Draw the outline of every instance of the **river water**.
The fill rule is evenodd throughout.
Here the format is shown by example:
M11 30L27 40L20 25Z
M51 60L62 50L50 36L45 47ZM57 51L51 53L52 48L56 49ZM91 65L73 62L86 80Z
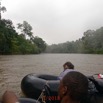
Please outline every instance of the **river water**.
M60 71L61 73L63 69L62 65L67 61L71 61L75 66L75 69L85 74L86 75L92 75L96 73L103 73L103 55L89 54L41 54L39 55L10 55L0 56L0 98L5 91L6 90L10 90L14 91L17 95L18 97L22 96L21 89L20 90L20 85L22 78L26 75L30 73L41 74L46 74L59 75Z

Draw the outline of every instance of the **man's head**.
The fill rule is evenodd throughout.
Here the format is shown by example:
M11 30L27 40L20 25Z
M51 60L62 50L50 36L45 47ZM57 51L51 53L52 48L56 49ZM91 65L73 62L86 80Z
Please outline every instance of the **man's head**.
M60 83L59 90L59 95L61 98L62 99L66 96L67 97L74 101L81 101L85 96L86 98L86 96L88 92L88 81L86 76L79 72L73 71L68 73L67 73L61 81Z
M63 66L65 71L65 69L74 69L74 65L70 62L66 62Z

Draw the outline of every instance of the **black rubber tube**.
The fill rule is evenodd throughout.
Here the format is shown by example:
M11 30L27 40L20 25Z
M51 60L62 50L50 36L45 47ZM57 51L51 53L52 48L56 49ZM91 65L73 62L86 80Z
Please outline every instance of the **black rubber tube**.
M26 75L22 80L21 83L21 89L25 96L29 98L38 99L38 98L40 95L44 87L48 82L48 85L50 81L51 83L50 82L51 87L51 91L53 89L54 91L53 87L54 88L56 89L57 87L56 93L58 90L58 86L55 86L58 85L59 85L59 83L57 79L57 76L49 75L45 74L41 75L30 74ZM55 85L54 86L55 83L57 84Z
M34 99L26 98L19 98L19 102L21 103L40 103L38 100L38 102Z

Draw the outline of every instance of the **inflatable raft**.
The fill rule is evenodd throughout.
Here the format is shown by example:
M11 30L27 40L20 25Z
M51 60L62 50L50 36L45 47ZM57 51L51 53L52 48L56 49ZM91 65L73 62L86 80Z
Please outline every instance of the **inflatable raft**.
M41 103L38 101L33 99L27 98L19 98L19 102L22 103Z
M41 102L45 101L47 103L60 103L60 99L58 95L58 89L60 82L57 78L59 77L51 75L43 74L39 75L33 74L29 74L27 75L22 79L21 84L21 89L24 94L26 97L35 99L40 101ZM89 84L88 91L88 95L87 100L83 101L83 103L103 103L103 79L101 78L102 79L98 78L96 80L93 76L89 76L88 79Z
M29 74L23 78L21 84L21 89L25 96L29 98L32 98L37 100L39 99L41 101L45 101L49 103L49 101L53 101L53 103L59 103L60 99L58 95L58 91L59 83L60 82L57 78L57 76L49 75L45 74L39 75L33 74Z

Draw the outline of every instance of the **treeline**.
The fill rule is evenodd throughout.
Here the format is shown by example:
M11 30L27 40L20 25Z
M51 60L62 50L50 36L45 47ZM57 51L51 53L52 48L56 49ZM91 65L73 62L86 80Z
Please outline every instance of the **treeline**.
M99 54L103 54L103 27L100 27L102 28L95 30L97 31L92 30L88 30L85 32L84 33L83 37L78 40L70 42L69 41L64 43L50 45L48 46L47 47L45 52L48 53L90 53L94 54L92 53Z
M30 24L27 24L29 23L25 21L21 24L19 23L17 28L19 29L19 33L17 33L17 31L15 29L11 20L0 19L0 54L36 54L40 53L44 51L46 47L46 45L45 41L41 38L36 36L37 37L34 37L32 32L32 28Z

